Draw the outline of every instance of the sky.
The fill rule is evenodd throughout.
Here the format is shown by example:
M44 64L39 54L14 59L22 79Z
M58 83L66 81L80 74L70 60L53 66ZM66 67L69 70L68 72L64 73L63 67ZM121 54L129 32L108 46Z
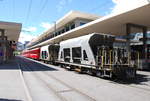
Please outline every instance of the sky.
M55 24L53 23L62 17L67 13L72 10L75 10L88 13L104 16L106 16L113 13L120 13L124 11L132 9L143 5L149 2L147 1L149 0L0 0L0 21L14 22L21 23L22 23L22 31L20 35L19 41L23 43L25 42L23 41L29 41L35 38L41 34L53 25Z

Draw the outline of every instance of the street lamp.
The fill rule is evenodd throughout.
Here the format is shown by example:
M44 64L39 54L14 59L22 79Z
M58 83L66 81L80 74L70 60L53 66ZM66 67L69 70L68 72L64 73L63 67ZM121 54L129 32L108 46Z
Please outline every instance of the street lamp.
M56 21L54 21L54 38L56 34Z

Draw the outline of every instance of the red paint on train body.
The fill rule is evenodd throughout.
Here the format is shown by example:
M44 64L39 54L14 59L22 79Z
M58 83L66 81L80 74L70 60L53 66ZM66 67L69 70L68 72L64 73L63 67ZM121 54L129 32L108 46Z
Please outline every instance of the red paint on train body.
M26 50L22 52L22 56L33 59L39 60L40 58L40 48L35 48L37 49L27 50Z

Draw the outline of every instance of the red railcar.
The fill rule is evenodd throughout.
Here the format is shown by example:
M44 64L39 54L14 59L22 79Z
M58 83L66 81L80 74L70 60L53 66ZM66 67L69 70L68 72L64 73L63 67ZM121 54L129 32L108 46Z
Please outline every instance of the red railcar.
M29 58L30 58L34 59L39 60L40 56L40 48L35 48L37 49L27 50L26 50L22 52L22 56Z

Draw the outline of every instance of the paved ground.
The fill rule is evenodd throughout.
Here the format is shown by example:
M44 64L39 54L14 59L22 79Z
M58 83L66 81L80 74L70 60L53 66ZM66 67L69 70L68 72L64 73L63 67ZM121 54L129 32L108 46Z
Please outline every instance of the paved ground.
M56 67L58 66L47 65L43 63L40 64L36 62L25 59L20 58L19 60L22 68L24 77L29 89L30 94L33 101L44 101L96 101L145 101L149 101L150 99L150 72L146 72L138 71L137 80L130 82L124 82L117 80L108 80L95 77L84 74L79 74L73 71L68 71L62 68Z
M0 78L1 81L7 79L5 78L1 79L3 78L1 76L5 75L6 76L8 80L7 80L6 84L4 84L0 83L0 94L0 98L11 99L15 99L13 100L5 100L8 101L15 101L19 100L24 101L150 101L150 72L148 72L138 71L137 79L131 82L124 82L119 80L115 80L103 79L97 77L91 76L84 74L79 74L73 71L68 71L64 69L57 66L53 66L48 64L46 64L32 60L19 57L18 56L17 61L22 71L22 77L24 78L24 82L25 88L21 79L19 75L18 69L15 69L11 70L12 74L12 75L16 75L18 77L8 77L11 76L10 71L8 72L10 73L5 73L7 70L4 69L5 72L0 71ZM9 91L8 87L11 86L11 82L14 85L15 92L13 94ZM11 81L10 78L15 78ZM6 92L7 90L7 93L3 93L4 91ZM14 74L12 72L16 71ZM14 83L13 80L15 81Z
M17 64L15 60L11 60L13 61L10 61L6 64L0 64L0 101L27 101L27 97L25 92L22 80L20 75L20 71Z

